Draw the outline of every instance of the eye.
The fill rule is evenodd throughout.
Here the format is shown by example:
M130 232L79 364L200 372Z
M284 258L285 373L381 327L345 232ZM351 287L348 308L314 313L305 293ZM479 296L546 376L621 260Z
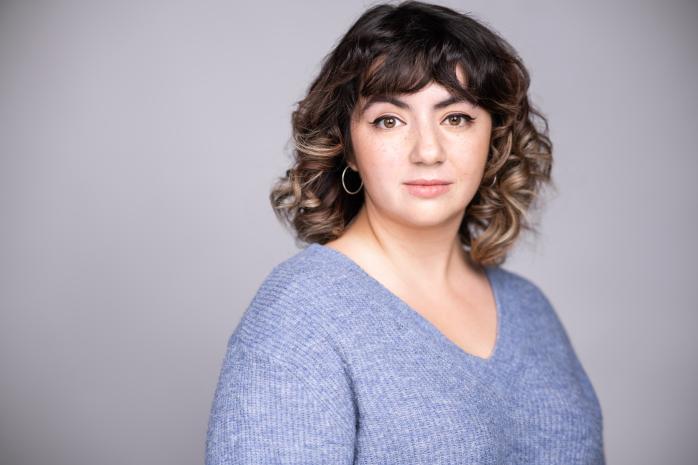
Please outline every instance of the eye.
M397 126L397 122L401 120L396 117L388 115L386 116L382 116L377 118L369 124L371 124L382 129L391 129ZM382 122L384 126L379 126Z
M469 124L476 119L475 118L463 113L452 114L447 116L445 120L449 126L456 127L464 126ZM463 124L459 123L463 122Z

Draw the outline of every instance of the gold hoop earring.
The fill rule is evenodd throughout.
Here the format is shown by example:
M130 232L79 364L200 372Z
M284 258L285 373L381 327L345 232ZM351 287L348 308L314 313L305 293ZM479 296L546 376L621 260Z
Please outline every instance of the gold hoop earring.
M343 187L346 193L353 195L359 192L361 189L363 185L363 180L361 180L361 183L357 190L353 192L349 191L346 186L345 181L345 176L346 172L349 167L349 165L347 165L344 169L342 173L341 179Z

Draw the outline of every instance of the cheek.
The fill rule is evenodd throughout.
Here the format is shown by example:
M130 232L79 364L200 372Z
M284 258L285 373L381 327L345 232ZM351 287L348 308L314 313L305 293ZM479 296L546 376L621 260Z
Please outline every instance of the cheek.
M365 182L368 187L368 190L375 194L384 193L383 195L389 195L394 192L396 186L400 180L400 166L399 157L395 155L395 152L386 148L382 150L377 149L364 157L362 166Z
M457 149L453 151L453 155L452 159L458 168L458 173L465 177L481 175L484 171L490 146L490 132L486 128L461 143Z
M353 141L355 155L365 183L374 189L385 189L390 185L400 182L400 167L404 164L402 147L405 145L397 138L378 137L368 132L359 131Z

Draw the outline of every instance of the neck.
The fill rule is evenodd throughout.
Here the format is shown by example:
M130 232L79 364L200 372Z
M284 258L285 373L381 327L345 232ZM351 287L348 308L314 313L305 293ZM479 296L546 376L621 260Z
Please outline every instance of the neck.
M450 287L449 283L466 273L476 272L480 267L473 263L462 246L458 237L458 230L462 216L454 217L443 223L436 225L423 226L407 225L403 223L395 223L383 215L373 213L371 206L365 204L343 235L352 240L365 255L365 259L391 269L406 283L426 283L437 288Z

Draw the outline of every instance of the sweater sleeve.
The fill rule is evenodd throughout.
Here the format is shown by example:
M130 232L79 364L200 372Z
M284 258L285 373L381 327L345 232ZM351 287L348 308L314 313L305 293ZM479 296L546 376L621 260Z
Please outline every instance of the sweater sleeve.
M349 464L353 462L354 446L354 431L347 422L318 395L318 387L306 379L292 365L271 355L250 349L242 344L233 343L228 346L214 397L209 420L206 444L206 465L289 464Z

